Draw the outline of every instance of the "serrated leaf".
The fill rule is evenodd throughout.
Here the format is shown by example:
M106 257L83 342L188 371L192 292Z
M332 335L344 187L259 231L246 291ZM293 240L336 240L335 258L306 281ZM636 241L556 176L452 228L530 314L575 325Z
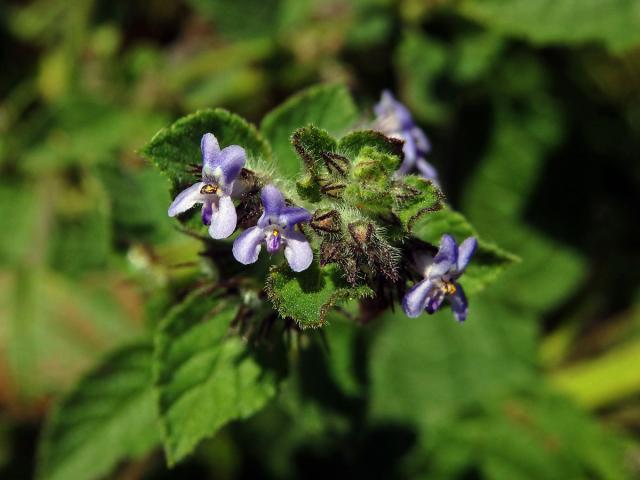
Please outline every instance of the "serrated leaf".
M216 434L219 429L230 421L249 417L264 406L276 394L277 376L271 369L265 368L242 339L229 333L230 324L238 312L237 303L223 301L203 291L193 294L173 309L163 321L156 334L154 357L154 374L166 455L169 465L175 464L191 453L200 441Z
M87 480L105 477L117 464L126 459L138 458L161 441L152 386L151 363L152 349L150 344L140 343L116 350L102 361L99 366L83 378L71 392L58 403L48 421L40 441L38 472L37 478L41 480Z
M415 223L425 215L429 215L443 208L442 201L444 196L439 188L432 182L413 175L403 177L399 193L400 197L393 211L401 222L404 229L411 232ZM402 191L405 184L409 191Z
M403 145L402 141L396 139L390 138L379 132L371 130L360 130L349 133L341 138L338 143L338 151L349 158L355 159L363 147L372 147L382 153L389 155L402 156L402 151Z
M160 130L146 146L140 152L170 179L171 191L173 197L183 189L200 180L198 176L189 173L192 166L201 167L200 141L203 134L209 132L213 133L218 140L221 148L234 144L242 146L247 154L249 166L262 162L271 162L271 153L269 145L255 127L240 117L223 109L219 108L199 111L178 120L169 127ZM196 214L197 209L192 209L191 213L180 217L186 221L192 219L189 225L199 229L203 228L201 222Z
M272 268L266 283L265 289L274 307L283 318L290 318L294 320L303 328L315 328L323 325L327 314L331 308L343 301L373 296L373 291L366 285L351 287L345 282L335 266L320 267L314 262L309 269L299 273L292 272L288 267Z
M518 257L481 238L463 215L447 208L427 215L421 218L414 227L412 234L417 238L437 246L445 233L452 235L459 242L470 236L475 236L478 241L478 248L464 274L460 279L460 283L464 286L467 293L473 293L483 289L486 284L493 282L504 269L515 262L519 261Z
M627 50L640 43L640 6L638 2L623 0L612 0L605 2L598 0L564 0L560 1L522 0L485 0L481 1L465 0L458 7L462 14L494 30L524 38L537 44L576 44L592 42L600 42L616 53Z
M324 159L323 154L334 151L338 145L336 141L327 131L310 124L309 126L297 129L293 134L291 138L291 142L300 159L304 162L305 169L312 175L315 176L320 172L324 164Z
M356 120L358 115L357 109L346 87L342 85L320 85L308 89L291 97L264 117L260 127L261 131L271 143L274 153L276 167L280 174L287 178L294 178L302 171L302 165L291 145L290 139L294 131L310 124L326 130L331 134L338 136L345 132Z

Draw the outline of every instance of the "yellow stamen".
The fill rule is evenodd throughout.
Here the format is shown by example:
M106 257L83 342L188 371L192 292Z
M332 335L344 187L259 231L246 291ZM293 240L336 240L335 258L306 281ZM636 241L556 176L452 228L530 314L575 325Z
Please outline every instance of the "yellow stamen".
M442 287L445 293L449 295L451 295L455 293L457 289L456 288L455 284L454 284L451 282L445 282Z
M216 194L218 189L218 185L209 184L205 184L201 189L201 194Z
M280 234L279 233L277 229L274 229L273 232L273 236L276 237Z

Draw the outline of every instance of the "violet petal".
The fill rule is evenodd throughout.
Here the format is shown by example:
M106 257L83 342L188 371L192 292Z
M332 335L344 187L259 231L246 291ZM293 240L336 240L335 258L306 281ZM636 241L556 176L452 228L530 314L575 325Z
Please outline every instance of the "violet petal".
M456 292L448 297L455 317L459 322L463 322L466 318L468 313L468 302L461 286L456 283Z
M425 310L427 299L429 294L433 289L433 283L426 279L424 279L413 286L404 296L402 302L402 308L406 315L411 318L416 318Z
M203 182L198 182L179 193L170 206L168 210L168 216L173 217L190 209L197 203L203 202L205 196L200 193Z
M293 231L287 233L285 238L286 244L284 251L285 256L292 270L296 272L300 272L306 270L311 264L313 260L313 252L307 239L301 232Z
M237 216L235 207L230 197L226 195L224 195L219 198L217 209L214 208L209 229L210 236L215 239L223 239L229 237L235 230L237 223Z
M244 231L234 242L232 250L234 258L239 262L246 265L254 263L257 261L261 247L261 243L264 238L264 233L261 228L254 226Z

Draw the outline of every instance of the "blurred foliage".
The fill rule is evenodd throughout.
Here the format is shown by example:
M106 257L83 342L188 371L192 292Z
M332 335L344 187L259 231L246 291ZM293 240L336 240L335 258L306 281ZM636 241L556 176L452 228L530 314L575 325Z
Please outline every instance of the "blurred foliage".
M636 208L640 200L640 5L635 1L557 0L420 1L416 0L312 0L141 2L37 0L0 3L0 341L0 478L31 478L35 471L37 438L53 400L60 398L44 430L39 478L324 478L346 472L384 478L584 478L623 479L640 475L640 350L640 259ZM385 87L396 91L428 133L448 201L468 218L489 248L494 241L522 259L481 295L472 294L469 321L457 326L446 313L411 320L396 312L355 327L351 319L357 307L349 302L328 317L324 333L312 331L290 339L291 375L276 388L273 378L260 379L266 386L250 401L264 403L278 390L278 399L244 423L232 423L197 448L190 459L168 472L149 419L149 395L137 380L151 378L147 346L131 344L160 323L160 334L190 334L185 323L169 324L179 313L169 308L187 295L186 286L204 269L195 240L181 234L166 215L167 181L136 153L162 127L195 110L229 109L255 122L297 90L315 83L347 83L365 112ZM209 405L171 403L181 386L179 374L169 376L180 356L207 363L194 352L167 352L165 372L155 372L156 386L188 435L206 436L211 429L179 421L194 409L206 422L247 416L253 410L241 401L218 413ZM292 99L262 122L261 131L283 158L293 153L280 127L292 117ZM224 361L232 361L244 344L217 331L206 334L226 345ZM235 385L205 370L195 398L216 382ZM177 430L175 456L193 448ZM348 121L322 126L337 135ZM250 370L261 358L238 357ZM104 359L117 358L120 370Z

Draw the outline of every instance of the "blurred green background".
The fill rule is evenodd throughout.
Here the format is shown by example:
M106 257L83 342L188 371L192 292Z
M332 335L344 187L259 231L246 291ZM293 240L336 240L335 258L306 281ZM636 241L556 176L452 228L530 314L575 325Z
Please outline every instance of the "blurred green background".
M166 214L169 197L166 181L135 152L160 128L197 109L221 105L257 123L268 110L299 89L321 82L346 83L365 112L384 88L391 88L409 107L433 143L432 163L439 169L447 197L483 234L524 259L472 301L468 323L456 326L448 312L412 321L395 312L361 329L339 324L326 328L330 354L312 345L302 353L294 378L273 405L244 424L232 424L198 450L193 459L171 471L165 471L161 451L120 466L111 478L325 478L329 475L377 478L508 479L640 478L640 228L640 2L632 0L401 0L225 0L145 1L40 0L0 2L0 479L32 478L38 434L51 403L106 351L139 336L158 320L184 271L177 267L196 258L198 243L178 232Z

